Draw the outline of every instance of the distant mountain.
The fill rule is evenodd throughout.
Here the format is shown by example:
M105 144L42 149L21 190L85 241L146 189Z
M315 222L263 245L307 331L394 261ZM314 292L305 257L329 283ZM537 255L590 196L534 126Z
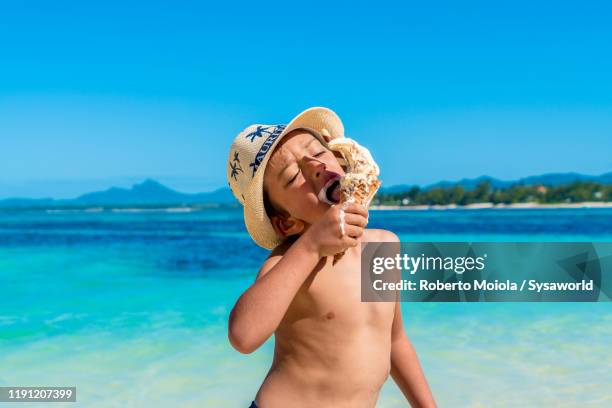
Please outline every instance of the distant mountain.
M40 199L18 198L11 198L0 200L0 208L30 208L103 206L171 206L194 205L238 205L229 188L225 187L211 192L190 194L182 193L167 187L154 180L148 179L143 182L134 185L129 189L114 187L101 191L84 194L74 199L60 199L44 198ZM593 176L574 173L554 173L528 177L513 181L504 181L487 176L470 179L462 179L458 181L443 181L420 188L427 190L439 187L447 187L459 185L468 190L475 188L481 181L489 181L494 188L504 188L517 184L527 185L540 184L550 186L571 183L577 181L591 181L606 184L612 184L612 171L598 176ZM380 188L380 193L391 193L409 191L414 185L403 184Z
M65 199L57 200L48 198L42 199L12 198L0 200L0 207L46 207L99 206L138 206L201 205L217 204L225 205L238 203L228 188L222 188L208 193L187 194L178 192L167 187L154 180L148 179L143 182L134 185L129 189L114 187L101 191L84 194L74 199Z
M485 176L469 179L465 178L457 181L442 181L422 187L418 186L424 190L430 190L436 188L446 188L454 186L460 186L467 190L473 190L480 182L487 181L496 189L509 187L513 185L535 185L556 186L564 184L569 184L578 181L588 181L597 182L603 184L612 184L612 171L601 175L594 176L575 173L552 173L541 175L527 177L512 181L506 181L497 179L489 176ZM403 184L380 188L382 193L395 193L409 190L416 185Z
M517 184L519 181L504 181L488 176L481 176L476 178L470 179L465 178L458 181L442 181L429 185L424 188L426 190L437 188L446 188L458 185L458 186L462 186L465 190L473 190L476 186L482 182L488 181L493 188L504 188L509 186L513 184Z
M504 188L516 182L506 182L487 176L481 176L481 177L470 179L465 178L457 181L442 181L432 184L424 186L412 185L406 184L387 186L389 187L381 187L380 193L392 194L407 191L414 187L418 187L422 190L430 190L436 188L446 188L458 185L463 187L466 190L473 190L480 182L489 181L494 188Z
M539 184L552 186L572 183L578 181L586 181L597 182L603 184L612 184L612 171L598 176L593 176L574 173L553 173L536 176L527 177L519 180L519 184L528 185Z
M133 185L131 189L113 187L103 191L88 193L80 196L69 203L80 205L156 205L205 204L213 203L220 204L226 204L236 201L229 189L224 188L211 192L206 193L188 194L178 192L167 187L154 180L148 179L141 183Z

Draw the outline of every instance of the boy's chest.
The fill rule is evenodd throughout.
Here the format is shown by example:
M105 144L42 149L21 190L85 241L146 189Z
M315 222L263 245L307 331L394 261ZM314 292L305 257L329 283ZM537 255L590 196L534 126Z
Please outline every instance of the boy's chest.
M388 324L393 318L395 304L391 302L361 302L361 287L362 283L360 257L347 253L336 265L332 265L331 257L322 269L311 274L298 293L294 302L296 306L302 309L302 313L312 314L325 320L335 319L351 324Z

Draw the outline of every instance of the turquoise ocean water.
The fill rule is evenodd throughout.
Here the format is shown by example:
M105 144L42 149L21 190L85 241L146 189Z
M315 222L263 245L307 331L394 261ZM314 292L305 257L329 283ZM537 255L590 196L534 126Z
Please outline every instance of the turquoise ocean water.
M271 362L272 340L252 355L242 355L232 349L226 338L227 317L237 297L250 284L266 252L256 247L245 234L240 209L188 212L0 212L0 385L39 386L77 386L78 403L52 405L94 407L246 407L255 394ZM612 303L535 303L423 304L407 303L402 305L406 330L416 348L440 407L539 407L612 406ZM369 226L390 229L406 241L612 241L612 209L579 210L372 211ZM378 407L406 406L391 379L384 387ZM23 407L40 404L19 404Z

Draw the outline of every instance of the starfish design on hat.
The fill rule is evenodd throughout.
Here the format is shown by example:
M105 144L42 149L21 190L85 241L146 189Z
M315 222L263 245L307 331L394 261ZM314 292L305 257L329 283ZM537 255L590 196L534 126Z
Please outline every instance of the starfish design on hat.
M254 138L263 137L264 133L269 135L274 133L268 130L274 126L257 126L256 130L252 132L251 132L244 137L249 138L250 138L251 143L252 142L256 139Z
M234 156L233 160L230 164L231 172L231 177L235 180L237 180L237 176L239 172L243 172L243 169L241 168L240 161L238 156L238 152L234 152Z
M240 163L230 163L231 171L231 177L235 179L233 180L237 180L237 177L238 173L243 171L239 164Z

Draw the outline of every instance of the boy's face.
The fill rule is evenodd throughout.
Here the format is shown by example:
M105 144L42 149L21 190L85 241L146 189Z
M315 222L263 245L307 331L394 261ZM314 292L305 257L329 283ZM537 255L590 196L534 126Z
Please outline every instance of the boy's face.
M303 130L295 130L286 135L278 144L268 162L264 176L264 188L272 205L276 208L284 210L287 216L300 220L306 223L305 227L314 223L331 205L339 201L339 180L345 173L332 152L328 149L313 135Z

